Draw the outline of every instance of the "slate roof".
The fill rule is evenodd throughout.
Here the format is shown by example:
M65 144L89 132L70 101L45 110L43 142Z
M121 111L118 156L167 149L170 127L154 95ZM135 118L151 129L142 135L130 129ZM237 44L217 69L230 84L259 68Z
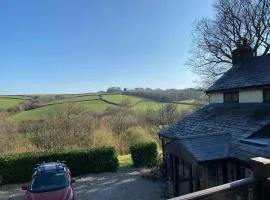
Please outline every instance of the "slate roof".
M251 87L259 87L267 85L270 85L270 54L265 54L267 55L260 56L255 58L249 62L240 64L241 65L236 65L232 67L220 78L211 86L206 90L207 93L216 91L225 90L237 89Z
M249 104L211 104L196 112L188 116L184 119L162 131L161 131L160 135L168 138L177 139L183 144L187 151L189 151L197 161L204 161L228 157L233 157L246 160L252 157L262 156L266 157L270 157L270 150L269 145L254 145L242 141L255 133L260 131L266 125L270 124L270 103L251 103Z
M227 135L217 135L201 137L196 137L185 139L181 139L181 143L185 146L186 150L187 150L192 154L196 161L201 162L199 161L213 160L217 159L226 158L228 154L229 148L229 141L230 137L226 134ZM203 146L203 150L202 152L202 148Z

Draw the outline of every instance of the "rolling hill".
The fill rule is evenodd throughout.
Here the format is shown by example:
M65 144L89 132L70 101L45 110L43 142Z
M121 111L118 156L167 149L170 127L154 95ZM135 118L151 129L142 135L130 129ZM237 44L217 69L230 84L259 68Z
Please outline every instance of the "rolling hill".
M65 98L61 100L55 100L44 103L41 103L39 108L34 109L26 111L21 111L12 115L12 118L19 121L26 120L33 120L42 118L50 113L55 111L58 106L67 102L73 102L77 103L81 107L83 111L103 111L110 107L115 107L120 106L124 102L128 102L128 106L132 109L139 111L143 111L150 108L153 109L159 109L163 105L167 103L162 103L138 97L128 95L120 94L109 94L84 94L72 95L64 96ZM17 105L22 102L27 101L27 97L19 96L0 96L0 108L6 109ZM192 105L177 103L177 108L180 110L186 109L190 109Z
M0 96L0 109L6 109L11 108L19 104L20 103L25 102L23 101L27 100L27 97L21 96Z

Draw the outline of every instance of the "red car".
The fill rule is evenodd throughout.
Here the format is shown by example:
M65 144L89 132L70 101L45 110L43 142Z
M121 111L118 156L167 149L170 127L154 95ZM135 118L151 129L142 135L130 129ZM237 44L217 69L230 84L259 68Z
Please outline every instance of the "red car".
M36 168L34 173L32 177L31 183L21 186L22 190L26 190L24 199L27 200L74 200L74 195L72 187L72 183L76 180L71 178L70 170L68 168L63 162L50 162L48 163L42 163Z

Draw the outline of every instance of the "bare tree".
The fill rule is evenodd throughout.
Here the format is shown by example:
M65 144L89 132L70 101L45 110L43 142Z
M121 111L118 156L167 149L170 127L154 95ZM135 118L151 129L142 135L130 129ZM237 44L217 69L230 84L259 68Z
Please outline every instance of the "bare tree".
M165 104L159 109L158 110L150 109L147 110L145 116L148 127L149 128L151 132L156 133L160 132L163 129L181 119L187 115L188 114L187 110L186 112L184 111L180 112L177 110L177 106L174 104Z
M119 135L120 134L124 132L129 128L137 125L137 119L135 113L135 112L130 109L124 108L111 108L107 111L110 117L109 119L111 127L112 130Z
M91 116L81 114L82 109L77 103L69 102L64 104L58 105L44 120L32 123L32 126L29 127L27 131L29 135L30 141L37 147L41 149L47 149L49 150L59 148L59 149L68 147L75 146L83 147L88 145L90 141L90 137L92 133L94 125Z
M268 53L270 49L270 43L269 39L270 29L270 0L217 0L214 6L216 14L215 18L204 18L197 22L194 31L194 41L193 48L191 52L191 57L186 64L196 73L197 73L203 77L205 81L213 80L224 73L231 66L232 60L232 52L240 40L247 39L254 51L255 56L263 55Z

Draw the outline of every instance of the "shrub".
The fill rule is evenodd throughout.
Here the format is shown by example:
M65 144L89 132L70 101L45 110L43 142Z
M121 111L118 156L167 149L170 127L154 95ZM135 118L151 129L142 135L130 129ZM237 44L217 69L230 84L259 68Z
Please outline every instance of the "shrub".
M72 102L68 102L68 103L57 105L53 111L42 121L34 122L29 126L29 124L26 130L28 134L29 139L32 143L34 145L41 149L52 150L57 148L62 149L66 147L88 147L92 130L94 126L92 122L91 118L84 116L80 114L82 108L77 104Z
M26 182L30 180L35 164L43 162L58 161L66 161L67 166L69 167L73 175L77 175L94 172L98 172L113 171L117 170L118 166L118 161L115 149L110 147L105 148L87 149L75 150L71 151L51 152L33 152L14 154L9 155L5 156L0 159L0 173L2 176L3 184L11 183Z
M157 149L157 145L155 142L152 142L148 143L143 143L137 144L130 146L130 150L132 159L135 167L143 166L150 167L156 165L158 153Z
M124 141L128 147L139 143L151 142L154 141L154 140L150 134L146 130L141 127L132 127L134 128L130 128L124 132L120 134L120 139ZM129 150L129 148L126 148L126 151L123 153L127 154L130 153Z
M18 130L17 124L10 118L9 114L4 112L0 112L0 154L7 153L13 150L16 145L16 138L18 137L17 132L17 128Z

